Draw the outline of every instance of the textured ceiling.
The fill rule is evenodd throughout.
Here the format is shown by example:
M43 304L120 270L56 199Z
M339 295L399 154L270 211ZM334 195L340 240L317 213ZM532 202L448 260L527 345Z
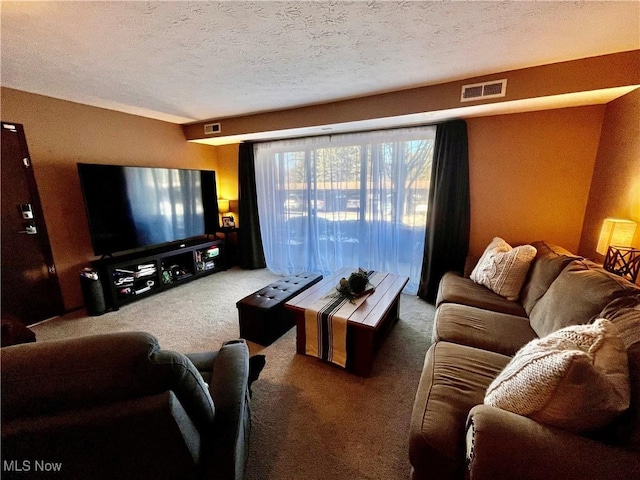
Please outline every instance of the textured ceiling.
M3 86L111 109L179 123L300 106L444 82L513 69L640 48L640 2L188 2L1 2L1 81Z

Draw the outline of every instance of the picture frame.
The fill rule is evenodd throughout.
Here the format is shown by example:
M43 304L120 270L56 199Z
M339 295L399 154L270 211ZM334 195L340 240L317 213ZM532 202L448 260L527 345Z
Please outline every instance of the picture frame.
M222 228L235 228L235 224L233 216L222 216Z

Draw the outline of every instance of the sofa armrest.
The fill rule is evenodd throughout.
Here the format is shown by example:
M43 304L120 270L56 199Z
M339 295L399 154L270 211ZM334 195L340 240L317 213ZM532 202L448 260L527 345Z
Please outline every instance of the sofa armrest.
M249 352L246 342L241 339L226 342L219 351L214 362L210 386L210 390L215 406L215 424L214 453L211 459L215 466L216 478L227 479L239 479L243 477L248 451L248 444L251 421L250 412L250 402L248 378L249 374Z
M477 405L470 411L467 421L467 478L474 480L506 480L513 479L526 480L530 479L561 480L628 478L640 478L640 459L637 453L620 449L559 429L542 424L523 416L485 405Z
M210 385L210 390L217 413L220 409L223 410L236 407L244 402L244 398L248 390L249 358L249 352L247 344L244 340L232 340L234 341L225 342L219 351L214 363Z

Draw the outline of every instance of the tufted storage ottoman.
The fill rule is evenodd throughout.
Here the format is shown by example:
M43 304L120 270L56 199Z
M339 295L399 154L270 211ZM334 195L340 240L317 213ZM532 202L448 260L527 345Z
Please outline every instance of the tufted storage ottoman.
M303 273L283 278L240 300L236 304L239 316L240 337L264 345L269 345L295 325L293 313L284 309L284 303L295 296L318 282L323 278L321 274L307 273Z

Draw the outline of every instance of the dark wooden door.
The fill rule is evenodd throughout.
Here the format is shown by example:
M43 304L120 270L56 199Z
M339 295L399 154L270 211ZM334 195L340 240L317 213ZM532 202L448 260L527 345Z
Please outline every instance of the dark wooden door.
M1 312L3 317L10 316L28 325L63 313L64 307L41 206L23 127L19 124L1 122L1 266Z

